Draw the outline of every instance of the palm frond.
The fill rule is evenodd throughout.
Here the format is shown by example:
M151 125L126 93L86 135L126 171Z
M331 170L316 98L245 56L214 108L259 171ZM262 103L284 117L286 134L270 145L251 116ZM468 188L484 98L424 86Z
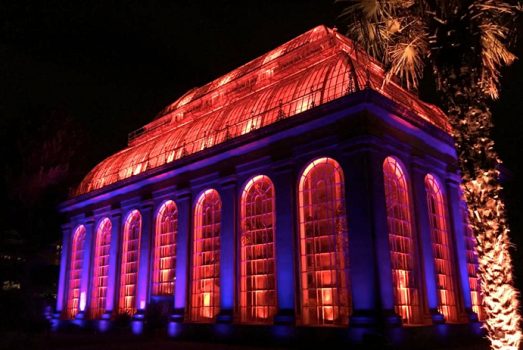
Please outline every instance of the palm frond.
M484 92L494 99L498 98L499 94L498 87L499 87L500 69L511 64L515 61L516 57L508 48L509 42L509 35L511 35L512 23L518 11L520 11L518 7L519 3L502 0L477 0L471 5L470 10L473 18L477 24L477 30L480 38L481 50L481 74L479 82Z
M408 89L417 88L419 83L419 80L422 76L426 58L428 51L428 45L427 40L423 33L421 32L413 36L405 36L389 47L387 54L390 67L386 75L386 81L388 81L394 76L399 77L401 81L405 83Z

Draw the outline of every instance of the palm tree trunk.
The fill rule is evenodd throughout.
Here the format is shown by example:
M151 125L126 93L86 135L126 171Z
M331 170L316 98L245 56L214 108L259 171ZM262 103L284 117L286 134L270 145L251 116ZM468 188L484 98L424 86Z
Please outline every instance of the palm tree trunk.
M494 143L491 138L492 116L486 102L487 98L479 85L467 85L467 82L475 81L473 70L465 68L458 73L450 73L441 88L455 140L462 177L462 187L468 207L469 217L476 239L479 264L478 271L482 287L485 316L485 326L492 349L518 349L521 337L518 292L513 285L512 266L510 251L509 227L507 222L498 167L501 162L494 148Z

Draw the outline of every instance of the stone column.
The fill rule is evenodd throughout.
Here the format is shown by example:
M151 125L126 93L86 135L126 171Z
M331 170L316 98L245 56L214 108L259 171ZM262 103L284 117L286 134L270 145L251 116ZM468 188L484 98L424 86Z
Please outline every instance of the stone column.
M238 221L237 208L237 189L236 178L232 176L222 179L220 189L220 195L222 203L222 208L220 234L220 311L217 321L221 323L229 323L233 321L234 308L235 286L235 266L234 264L236 243L235 245L236 230Z
M138 276L136 296L136 313L133 317L132 326L132 330L134 334L141 334L143 330L145 312L148 301L149 273L150 251L151 240L154 228L153 221L153 206L152 201L145 201L140 208L141 219L142 217L141 229L140 250L139 257Z
M460 320L478 321L478 316L472 310L472 305L467 264L467 253L465 243L465 220L462 209L462 200L460 185L460 178L456 175L446 178L446 203L449 214L449 232L453 233L452 237L455 250L455 266L456 280L458 280L461 287L456 286L456 296L458 296L458 291L461 290L462 303L463 307L460 310Z
M57 296L56 310L53 316L54 321L53 324L53 328L57 328L59 319L63 316L63 312L67 309L67 287L68 283L67 278L69 270L69 260L71 241L71 237L72 233L70 224L64 224L61 226L62 234L62 247L60 261L59 276Z
M345 177L345 203L348 227L349 257L348 261L350 274L349 278L350 282L353 308L350 323L351 327L375 325L379 314L379 295L378 276L376 262L373 203L372 196L368 195L372 192L373 186L372 182L380 179L373 179L369 176L371 171L369 157L367 151L346 151L340 161Z
M418 237L422 267L424 274L424 278L423 282L425 286L426 294L426 300L430 315L433 323L440 323L444 322L444 316L438 311L439 303L439 297L436 282L437 281L432 247L432 236L427 199L427 195L425 187L425 177L428 172L419 159L415 159L411 166L412 172L412 177L411 181L413 192L413 204L414 212L413 225L415 221L414 229L418 231ZM420 298L422 293L420 287Z
M187 292L189 288L188 271L190 265L189 242L191 238L192 224L191 192L187 190L182 190L177 192L176 202L178 213L178 227L176 247L176 274L174 300L174 310L169 323L169 335L175 336L177 328L175 324L183 322L187 309Z
M140 211L142 218L142 228L140 244L140 252L139 261L138 280L136 300L137 303L136 308L140 311L144 311L148 303L148 295L149 279L151 247L152 238L154 233L153 205L150 200L142 205Z
M296 311L295 306L296 288L295 263L298 252L295 244L296 236L295 226L296 220L296 175L293 163L274 164L272 180L274 184L276 223L275 221L276 280L277 292L278 312L273 321L277 324L294 324Z

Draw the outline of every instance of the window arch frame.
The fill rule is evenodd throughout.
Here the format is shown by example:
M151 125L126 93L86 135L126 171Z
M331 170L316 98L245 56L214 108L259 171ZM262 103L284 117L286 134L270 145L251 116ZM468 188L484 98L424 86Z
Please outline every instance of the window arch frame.
M271 322L276 314L278 307L277 299L276 260L276 197L274 184L269 176L261 174L250 177L241 188L239 199L240 205L240 225L238 245L239 267L239 282L237 287L239 299L240 322L252 324L267 324ZM257 191L254 186L262 181L270 187L265 191L269 193L270 209L261 213L257 213L247 216L247 206L250 205L252 214L252 208L256 203L247 201L251 190ZM262 260L262 266L260 270L257 262L247 259L247 235L265 240L267 236L270 230L270 241L257 244L249 245L253 250L257 248L264 249L269 246L270 254L264 253L261 258L258 257L254 260ZM263 228L257 231L265 230L265 232L255 232L246 228L247 220L254 220L253 216L262 216L270 216L270 229ZM256 285L268 283L262 288L256 289ZM257 270L249 276L248 270ZM258 298L257 293L266 291ZM250 283L254 284L253 288L249 288ZM247 281L250 276L253 282ZM259 277L263 280L258 282Z
M92 279L91 293L90 314L91 318L96 319L100 317L106 311L106 303L108 283L109 273L109 267L111 243L112 229L112 222L108 217L104 217L99 221L96 232L93 258ZM107 234L109 236L108 243L105 237ZM104 266L100 264L104 262Z
M190 272L191 280L189 298L189 317L191 321L202 323L210 323L215 321L221 306L221 292L220 277L221 251L220 247L221 241L222 203L221 197L218 191L212 187L199 193L193 209L193 225L191 247L191 267ZM197 254L208 253L216 260L212 264L214 270L210 278L205 278L211 281L212 285L208 288L201 287L196 290L198 283L203 280L197 273L202 270L196 270L204 265L196 264ZM217 196L212 204L211 223L207 225L212 230L218 226L218 231L211 237L200 238L204 228L203 220L204 222L202 207L207 199L214 195ZM205 242L202 240L210 240L212 249L204 251L197 252L198 242ZM215 215L219 212L219 218L217 221ZM216 239L218 243L216 248ZM219 206L216 210L215 206Z
M459 323L459 312L460 308L459 297L460 293L455 262L455 253L453 231L450 226L449 213L447 202L447 198L443 187L438 177L431 173L427 173L424 178L424 185L427 204L427 215L429 219L431 244L433 256L434 272L438 297L438 310L445 318L446 322L451 323ZM442 285L439 280L438 266L436 262L435 230L439 231L443 230L434 225L434 215L440 216L438 218L444 222L438 224L443 226L447 240L446 253L448 256L447 266L449 275L446 276L449 281L451 289L447 290L451 295L447 298L454 305L445 303L443 299L448 300L440 286ZM432 204L429 198L429 187L433 191L433 195L439 197L437 198L439 209L439 213L433 214L431 208Z
M300 322L305 325L316 326L347 326L352 312L352 287L350 277L349 234L347 222L346 195L345 175L340 163L330 156L321 156L308 161L302 169L297 180L296 205L298 226L297 233L298 277L300 314ZM306 306L304 296L306 292L303 281L304 275L308 272L316 273L316 270L303 271L303 257L313 257L316 253L303 254L302 243L305 226L303 207L305 207L302 192L307 177L316 166L322 163L329 163L333 164L334 176L340 179L333 185L338 187L339 198L335 200L341 204L342 213L337 215L342 219L342 225L341 242L336 236L335 248L331 251L337 260L336 269L324 270L335 274L336 286L323 288L327 292L330 288L330 294L321 292L321 296L316 296L317 301L324 298L330 304L314 306ZM311 314L306 314L315 310L317 315L327 315L322 317L317 316L317 320L311 320ZM323 289L321 287L307 288L307 290ZM337 234L330 234L321 236L334 236ZM338 293L333 298L333 292ZM332 312L332 320L329 319ZM337 318L334 312L337 311Z
M131 316L135 314L137 309L137 294L138 290L140 257L141 241L143 226L143 219L141 213L138 209L133 209L127 214L123 229L122 241L121 246L122 247L121 254L119 279L118 310L121 313L126 313ZM138 237L132 239L137 242L135 251L136 258L130 263L128 259L129 249L129 237L128 237L130 230L129 225L131 224L134 217L137 217L139 221ZM126 272L127 267L133 268L127 265L134 263L136 266L133 272ZM128 293L124 288L133 285L134 291ZM135 283L129 283L125 282L125 275L130 275L129 279ZM130 301L126 301L126 299L130 299Z
M80 311L81 295L82 274L83 270L86 234L86 228L82 223L76 227L72 236L70 257L69 264L67 302L67 318L74 319ZM79 249L79 244L81 244L81 249Z
M420 267L420 253L418 233L416 229L415 217L413 209L413 199L411 183L411 179L404 163L397 156L389 155L383 159L381 170L383 177L385 207L386 211L387 233L391 266L392 284L394 303L394 311L402 320L402 324L408 326L425 324L423 317L424 311L424 287L422 283L422 270ZM395 234L394 236L400 237L393 244L391 236L391 230L389 200L387 192L387 178L385 168L387 163L392 162L395 164L393 174L397 182L403 183L404 200L406 199L407 203L402 205L405 211L402 215L406 214L408 217L403 219L393 218L394 220L406 222L410 228L411 251L410 255L411 269L413 282L411 287L405 288L413 291L407 291L407 295L398 296L398 286L394 281L395 277L394 268L395 261L393 257L393 253L406 254L401 251L393 251L393 246L402 246L400 240L402 236ZM414 305L398 304L399 299L414 301ZM401 175L398 179L397 170L399 170ZM413 292L413 298L409 295ZM410 278L406 277L407 281ZM401 269L395 269L400 271Z
M175 292L176 264L176 249L178 234L178 207L175 201L169 199L162 202L157 211L155 217L153 244L152 261L151 288L151 296L174 296ZM161 222L163 216L167 210L173 210L174 223L170 223L174 226L171 232L161 232L163 222ZM160 259L169 258L166 254L162 253L163 250L170 250L171 254L168 265L171 266L162 268L160 263ZM168 235L173 235L172 241L169 241L165 244L161 244L161 235L171 237ZM167 275L172 277L168 277L166 282L162 277L162 271L167 271Z

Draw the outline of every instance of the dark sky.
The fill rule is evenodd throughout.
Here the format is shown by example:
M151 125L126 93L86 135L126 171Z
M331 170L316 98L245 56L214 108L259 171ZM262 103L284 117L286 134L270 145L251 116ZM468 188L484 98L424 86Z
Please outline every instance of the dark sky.
M59 111L71 117L85 139L82 158L77 167L78 174L84 174L101 159L125 146L128 133L150 121L158 111L192 87L202 85L319 24L334 25L338 11L331 0L255 0L238 2L232 1L122 1L100 0L79 1L63 0L0 0L0 127L9 140L16 140L18 118L36 129L47 122L45 118L36 118L43 111ZM507 197L512 213L513 227L518 230L522 227L518 213L522 207L523 192L518 180L523 179L523 159L520 155L523 144L523 95L521 91L523 84L522 62L518 61L504 72L502 98L493 104L496 145L512 174ZM17 162L5 141L2 150L4 160ZM515 51L523 57L520 44Z

